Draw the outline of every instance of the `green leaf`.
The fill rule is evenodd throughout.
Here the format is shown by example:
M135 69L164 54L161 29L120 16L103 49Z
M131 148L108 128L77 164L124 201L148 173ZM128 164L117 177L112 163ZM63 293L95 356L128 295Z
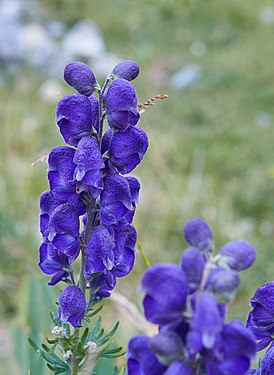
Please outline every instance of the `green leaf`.
M87 313L86 318L90 318L94 316L100 311L102 310L103 306L102 304L101 306L96 309L97 310L91 311L88 315Z
M89 332L89 328L86 328L83 333L82 337L81 338L82 345L84 346L86 343Z
M33 340L29 337L28 336L28 340L30 344L36 352L40 354L41 352L41 350Z

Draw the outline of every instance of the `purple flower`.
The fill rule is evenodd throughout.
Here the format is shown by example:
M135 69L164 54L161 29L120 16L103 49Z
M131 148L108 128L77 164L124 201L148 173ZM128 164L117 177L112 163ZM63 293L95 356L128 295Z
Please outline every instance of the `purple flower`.
M77 209L73 206L69 204L65 203L60 205L53 211L49 221L49 231L48 240L51 241L55 248L64 254L70 257L75 259L79 253L80 246L79 241L79 219Z
M87 280L95 273L103 272L105 270L111 270L114 265L114 254L113 249L115 245L113 239L108 230L105 226L99 225L94 228L91 233L86 246L86 253L87 255L85 267L85 276Z
M74 88L81 94L88 96L90 96L97 87L98 89L98 84L96 79L93 73L87 65L81 62L75 61L70 63L65 67L64 74L64 78L67 83Z
M78 94L70 94L62 98L58 105L56 113L56 121L62 135L66 143L67 143L76 147L81 137L89 135L92 131L92 128L96 126L96 122L98 121L98 115L96 111L91 106L97 106L96 101L92 101L84 95Z
M60 320L62 324L69 322L75 327L80 327L82 326L81 322L84 317L85 313L86 307L85 295L79 287L72 285L68 285L61 293L59 297L59 313L58 320Z
M139 164L143 157L148 147L148 139L146 134L141 128L137 127L130 126L123 132L115 132L110 130L112 134L109 144L109 151L108 149L109 160L117 169L122 175L126 174L130 172ZM109 134L106 135L109 137Z
M184 228L185 240L192 246L197 248L203 252L205 252L212 251L213 243L213 239L211 231L209 227L206 222L199 218L196 218L189 220L186 224Z
M48 229L49 219L54 209L64 202L57 198L49 191L46 191L41 194L40 201L40 230L43 237L47 239L48 235Z
M259 341L257 348L257 350L261 350L268 346L271 341L273 340L272 336L274 333L274 281L272 281L263 285L259 287L250 301L253 309L249 314L247 322L247 327L251 329L251 330Z
M137 100L135 91L131 83L124 79L119 78L114 80L108 88L105 98L106 110L108 123L111 128L118 130L124 131L130 126L136 125L139 120L140 116L137 109Z
M237 240L239 241L231 241L227 243L220 249L219 253L222 257L222 260L232 269L238 271L244 270L252 265L256 258L256 252L252 245L245 241Z
M135 62L130 60L126 60L122 61L115 66L112 72L112 74L118 77L118 78L122 78L127 80L130 81L135 79L138 75L140 71L139 65Z
M99 273L90 283L90 292L92 297L93 295L93 299L97 299L106 298L110 296L110 291L112 291L116 285L116 280L113 276L111 272L106 272L108 273Z
M85 136L79 141L77 149L75 153L73 161L76 166L74 173L74 177L76 181L77 192L80 193L86 189L95 200L103 189L102 170L104 167L104 163L96 140L89 136Z
M165 324L177 321L180 323L182 319L182 314L185 308L187 295L189 290L186 277L182 270L174 264L165 264L157 264L149 268L144 275L141 284L141 290L146 294L143 302L145 315L149 321L155 324Z
M154 353L149 350L149 338L143 335L137 335L132 338L129 342L127 355L128 359L128 375L163 375L167 367L162 365L158 360Z
M127 220L126 216L134 211L135 207L133 204L132 196L129 182L127 178L116 174L109 174L104 179L104 189L100 197L100 210L101 220L103 224L110 225L116 224L122 221L126 223L124 224L131 222Z
M67 270L70 266L72 259L60 252L54 247L52 243L48 242L43 242L39 249L40 255L40 259L39 266L42 271L46 274L53 275L51 279L48 284L52 286L56 284L60 281L68 278L69 274Z
M202 279L205 263L205 258L202 252L196 248L194 247L189 247L189 248L185 250L183 254L181 263L181 267L185 274L187 278L191 291L195 291L199 286Z
M74 172L76 166L73 162L73 158L75 153L75 149L65 146L60 146L53 148L49 155L48 162L48 177L51 190L54 196L60 199L66 200L70 198L75 192L75 184L73 180Z

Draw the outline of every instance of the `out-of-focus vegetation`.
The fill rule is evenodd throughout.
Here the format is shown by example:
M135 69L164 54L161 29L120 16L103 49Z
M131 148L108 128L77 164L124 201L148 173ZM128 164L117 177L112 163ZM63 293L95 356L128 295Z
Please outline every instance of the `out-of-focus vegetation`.
M138 239L151 263L160 262L179 262L185 244L183 238L183 225L189 218L199 216L209 223L215 235L217 249L228 240L241 238L249 241L258 249L257 261L251 269L242 273L242 283L235 303L231 306L230 317L244 319L248 310L248 299L259 285L273 278L274 202L274 151L273 147L274 127L274 59L273 38L274 24L261 22L259 16L264 7L273 6L271 1L220 0L169 0L148 1L118 0L112 2L93 0L39 0L49 18L60 20L69 26L84 18L93 19L102 30L108 50L125 59L131 59L140 63L141 73L135 84L140 103L157 94L168 94L169 98L142 114L141 125L149 135L150 148L142 164L135 173L142 182L141 196L134 223L138 232ZM32 162L63 141L54 124L56 103L45 102L38 92L47 75L26 67L6 85L0 87L1 134L0 141L1 191L0 212L0 320L0 327L17 324L31 335L31 322L22 321L22 301L31 298L31 290L21 286L28 275L39 273L37 265L39 240L39 195L47 188L46 165L42 162L31 168ZM118 290L134 302L141 302L136 290L145 267L142 257L138 253L135 269L132 274L118 283ZM200 78L188 87L178 90L170 86L170 77L182 67L194 64L199 67ZM127 321L126 314L123 318L108 306L110 325L118 319L122 320L121 340L125 345L129 336L134 330ZM71 92L63 83L64 93ZM12 351L11 345L6 343L7 350ZM42 275L45 285L48 278ZM0 361L8 354L4 353Z

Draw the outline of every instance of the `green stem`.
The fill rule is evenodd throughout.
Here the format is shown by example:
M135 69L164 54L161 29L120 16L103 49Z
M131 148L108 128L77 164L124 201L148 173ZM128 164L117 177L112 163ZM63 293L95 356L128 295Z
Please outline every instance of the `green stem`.
M71 361L71 375L78 375L79 367L79 359L77 355L77 354L72 352ZM74 331L74 337L78 339L76 343L77 346L78 344L80 332L80 330L79 328L75 328Z

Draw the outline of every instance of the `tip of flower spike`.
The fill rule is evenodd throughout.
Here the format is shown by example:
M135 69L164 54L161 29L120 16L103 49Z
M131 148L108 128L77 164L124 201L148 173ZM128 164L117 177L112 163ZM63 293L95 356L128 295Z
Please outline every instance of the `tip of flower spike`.
M186 242L202 251L203 252L208 252L212 251L213 245L213 238L212 233L207 223L201 219L199 218L193 218L187 222L184 228L184 233Z
M127 80L130 81L134 80L139 74L140 70L139 66L136 62L129 60L126 60L122 61L115 66L112 72L113 75L119 77L117 78L122 78Z
M98 83L93 73L87 65L81 62L75 61L70 63L65 67L64 74L64 80L71 86L76 89L79 93L84 95L89 96L94 92L94 90L99 88Z

